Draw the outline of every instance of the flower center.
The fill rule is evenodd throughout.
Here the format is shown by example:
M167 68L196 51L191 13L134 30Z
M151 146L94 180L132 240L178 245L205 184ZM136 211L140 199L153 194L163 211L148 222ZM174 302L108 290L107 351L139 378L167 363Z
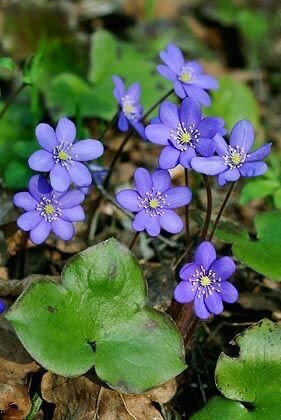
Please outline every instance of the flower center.
M198 129L196 129L194 124L187 128L185 127L183 122L182 122L177 125L177 130L172 130L170 131L170 135L171 139L175 141L175 146L179 148L179 150L183 151L187 150L189 146L195 148L195 143L199 141L198 140L200 135Z
M221 280L216 274L213 270L205 270L201 265L200 270L196 270L192 276L189 280L192 284L192 291L197 291L196 295L198 298L205 297L212 295L214 291L219 292L220 292L220 284Z
M65 142L61 142L60 144L56 146L53 150L53 157L55 161L55 163L59 163L67 169L69 169L69 166L72 160L71 154L72 144L73 143Z
M209 286L211 283L212 282L208 276L203 276L202 278L201 276L200 282L202 286Z
M239 146L233 147L229 145L229 154L224 156L223 157L225 165L230 166L228 167L232 169L235 168L240 168L245 161L248 155L245 152L244 148L239 149L241 148L237 147Z
M122 106L122 110L126 117L130 120L136 120L137 118L137 113L136 108L132 100L126 95L121 100Z
M187 83L194 79L194 75L192 69L190 67L184 66L183 66L180 73L179 72L178 78L181 82L186 83Z
M171 205L166 201L167 197L167 195L163 194L158 191L156 191L154 187L150 191L145 193L145 198L139 196L138 198L139 202L139 207L140 209L144 209L146 213L153 217L157 216L161 216L165 214L165 208L170 206L168 205Z
M40 215L45 221L50 222L54 221L58 219L59 219L62 214L61 210L59 206L59 202L55 199L55 196L52 196L49 198L45 196L42 196L40 203L37 204L36 209L40 214Z

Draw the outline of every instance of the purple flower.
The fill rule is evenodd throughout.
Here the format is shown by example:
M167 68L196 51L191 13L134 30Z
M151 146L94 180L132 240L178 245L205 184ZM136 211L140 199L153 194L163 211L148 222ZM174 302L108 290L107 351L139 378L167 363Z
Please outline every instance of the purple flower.
M223 310L223 305L222 301L229 303L234 303L238 298L238 293L235 287L226 280L234 273L236 267L233 261L230 257L223 257L216 260L216 251L211 242L205 241L199 245L196 250L194 262L184 265L180 272L180 278L183 280L176 286L174 294L175 299L180 303L189 303L193 301L194 309L197 316L202 319L206 319L212 314L220 314Z
M122 79L118 76L114 76L112 77L115 88L114 89L114 95L120 107L120 110L118 120L118 127L120 131L124 132L128 131L130 125L132 126L144 140L146 139L144 130L144 126L141 122L142 115L143 109L139 102L141 94L140 87L139 83L135 82L126 90Z
M207 158L201 157L196 157L192 159L191 164L192 168L198 172L208 175L218 175L217 180L219 185L222 186L229 182L238 180L241 175L245 177L252 177L261 175L265 173L267 169L267 165L261 160L264 158L270 153L271 143L266 144L253 152L249 154L254 141L254 130L252 124L246 120L242 120L234 125L230 137L230 145L227 144L221 135L216 135L215 138L217 156Z
M177 187L171 188L171 178L169 172L165 170L157 170L150 175L146 169L142 168L138 168L135 172L134 178L136 189L129 189L119 192L116 196L116 200L120 206L132 212L137 213L132 225L133 229L137 231L141 231L146 230L150 236L158 236L161 228L171 233L179 233L183 227L183 223L181 219L172 209L184 206L190 203L192 196L191 190L186 187Z
M208 106L212 103L209 95L204 89L218 89L218 82L214 77L204 74L202 67L197 61L191 61L185 62L182 52L176 45L169 44L165 52L165 50L160 53L160 56L165 65L162 64L157 67L159 73L167 79L173 82L175 92L180 98L184 98L187 96L197 99L202 105Z
M159 157L159 167L163 169L168 169L173 168L179 164L186 168L191 168L190 163L192 158L197 155L202 156L210 156L214 154L216 146L213 138L217 133L224 134L225 132L223 119L214 117L210 117L202 118L202 112L199 102L191 98L187 98L182 101L180 108L174 104L169 102L163 102L159 109L159 117L152 119L153 123L147 126L145 132L149 141L165 146Z
M71 240L75 232L73 222L82 221L85 217L84 212L80 204L84 199L84 194L78 190L74 190L64 193L58 193L53 190L45 178L41 175L34 175L29 182L29 192L21 192L14 195L14 204L19 207L27 211L19 217L17 221L19 228L25 231L30 231L30 237L33 243L38 244L43 243L52 230L60 239L67 240Z
M43 150L39 150L32 154L28 161L30 168L36 171L43 172L50 172L50 181L53 189L59 192L65 192L69 187L71 182L80 187L86 187L92 183L92 179L91 174L87 167L80 162L92 160L102 156L104 149L102 143L97 140L88 139L74 143L76 135L76 128L73 122L66 118L61 118L58 123L55 131L50 125L43 123L36 126L36 137Z
M1 314L5 311L6 307L5 303L1 300L0 301L0 314Z

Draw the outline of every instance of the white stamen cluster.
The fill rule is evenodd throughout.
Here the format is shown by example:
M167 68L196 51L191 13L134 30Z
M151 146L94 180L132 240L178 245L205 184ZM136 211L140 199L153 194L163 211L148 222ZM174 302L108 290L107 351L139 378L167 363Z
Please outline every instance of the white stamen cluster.
M239 168L240 168L245 161L248 156L243 148L240 149L238 146L234 147L233 147L229 145L229 153L226 155L222 156L223 159L226 166L229 166L230 169Z
M55 161L55 163L59 163L68 170L72 160L71 152L72 150L72 143L66 142L61 142L60 144L56 146L53 150L53 157ZM78 154L74 157L78 158Z
M132 100L128 95L125 95L125 96L121 98L122 110L126 117L127 118L130 120L137 120L137 112L135 104Z
M191 68L187 66L183 66L180 73L178 74L178 78L181 82L185 83L189 83L190 81L194 80L195 77Z
M60 205L58 201L56 200L54 196L50 198L45 197L47 196L42 196L40 203L37 204L36 209L40 214L41 217L47 222L51 222L57 220L61 217L62 213L60 208L59 205Z
M212 295L214 291L219 292L220 292L220 286L221 278L217 278L217 277L216 273L212 270L206 271L201 265L200 270L202 271L196 270L192 276L189 280L192 284L192 291L197 291L196 295L198 298L205 297Z
M170 206L168 205L170 205L166 200L168 196L163 194L158 191L157 192L153 186L151 191L145 193L145 198L138 196L139 204L138 208L139 207L140 209L144 209L146 213L150 215L151 217L162 216L165 214L165 208Z
M185 126L183 122L182 122L180 123L179 123L176 130L171 130L170 132L170 136L172 140L174 140L181 151L185 151L187 150L189 146L195 148L195 144L199 139L200 133L197 128L196 129L194 124L193 124L187 128Z

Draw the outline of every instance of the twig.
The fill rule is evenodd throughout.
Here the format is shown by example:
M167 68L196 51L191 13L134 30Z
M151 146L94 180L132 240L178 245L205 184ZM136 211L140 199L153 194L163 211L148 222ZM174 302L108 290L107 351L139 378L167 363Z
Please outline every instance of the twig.
M101 399L102 393L104 388L101 385L97 396L95 407L95 413L93 419L94 420L96 420L98 416L98 412Z
M28 84L22 83L19 87L10 97L0 112L0 120L1 120L6 112L13 103L14 102L16 98L27 85Z
M134 250L133 249L137 241L140 234L140 232L136 232L130 243L129 248L130 250Z
M119 393L119 395L121 399L126 410L131 417L135 420L137 420L137 419L132 413L129 409L121 393Z
M207 175L203 175L203 178L205 185L207 197L207 208L205 220L201 236L201 240L203 241L206 239L208 232L210 222L212 213L212 193L210 185L209 178Z

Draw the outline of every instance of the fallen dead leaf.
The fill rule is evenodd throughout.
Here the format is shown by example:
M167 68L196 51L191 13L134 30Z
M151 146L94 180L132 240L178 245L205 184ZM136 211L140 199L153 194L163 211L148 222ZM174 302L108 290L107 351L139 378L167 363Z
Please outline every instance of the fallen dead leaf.
M25 418L31 409L31 402L26 383L28 373L37 371L39 367L30 357L12 331L7 321L0 317L0 402L0 409L3 413L1 418L4 420L20 419L21 420Z
M165 403L169 401L176 393L176 381L174 380L168 382L162 386L154 389L145 394L139 395L125 395L100 386L83 377L72 379L62 377L48 372L43 377L41 385L41 389L42 397L47 401L56 405L53 420L61 420L70 418L73 420L92 420L96 418L100 420L132 420L132 418L138 420L164 420L159 411L154 407L152 402Z

